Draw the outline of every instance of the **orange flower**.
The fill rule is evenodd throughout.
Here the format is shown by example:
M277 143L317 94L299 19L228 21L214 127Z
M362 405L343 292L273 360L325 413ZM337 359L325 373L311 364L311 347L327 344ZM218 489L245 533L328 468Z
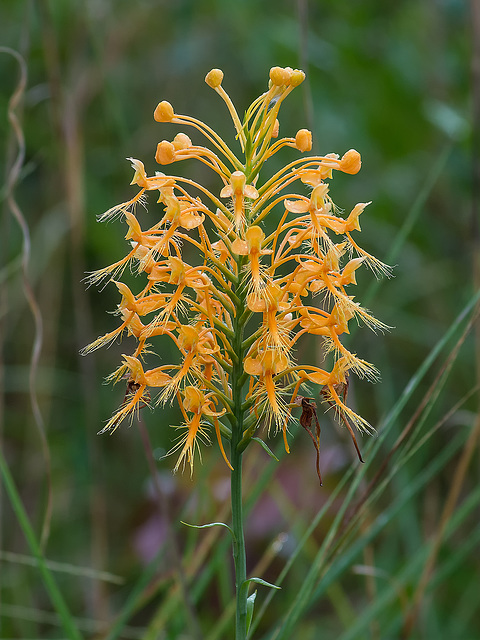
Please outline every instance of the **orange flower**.
M245 198L252 200L256 200L259 196L258 192L254 186L250 184L246 184L246 175L241 171L234 171L230 177L230 183L224 187L220 193L220 197L223 198L231 197L233 202L235 225L237 231L242 228L245 222Z
M100 433L108 431L114 431L127 416L133 417L134 413L138 409L140 405L148 405L150 400L150 396L146 390L149 387L162 387L169 383L172 378L164 372L164 368L170 368L164 366L144 372L142 365L137 358L130 356L124 355L124 366L130 371L129 384L130 393L127 393L124 403L120 410L112 416Z
M288 366L288 359L280 352L274 349L271 349L260 352L256 357L247 357L244 363L244 368L245 372L252 376L258 377L258 382L253 384L250 394L256 393L258 397L256 405L261 403L263 399L263 393L265 393L269 403L267 406L267 414L273 416L277 424L280 425L284 419L286 409L281 399L278 395L274 380L274 376L284 371Z
M213 418L221 452L228 466L232 468L226 456L221 439L220 433L218 429L218 422L217 418L225 414L225 409L218 411L214 411L214 393L208 393L206 394L196 387L192 386L188 386L182 391L183 399L179 404L185 419L185 424L179 428L187 430L178 443L171 450L169 454L181 449L180 454L174 469L176 471L187 462L190 467L191 475L193 475L194 461L195 450L200 451L197 439L202 437L208 441L205 430L202 424L202 417ZM187 412L194 414L189 418Z
M252 278L253 287L257 292L262 285L260 256L272 254L272 250L268 249L262 249L262 243L265 239L265 235L262 229L258 226L253 225L247 229L244 240L237 238L232 244L232 250L235 254L248 256Z

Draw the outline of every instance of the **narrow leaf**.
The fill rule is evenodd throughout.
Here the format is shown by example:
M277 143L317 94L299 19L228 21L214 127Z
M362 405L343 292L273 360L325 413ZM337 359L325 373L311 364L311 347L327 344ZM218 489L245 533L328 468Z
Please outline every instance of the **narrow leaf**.
M193 528L202 529L207 528L211 528L215 526L220 526L225 528L228 529L234 541L236 539L233 531L230 526L222 522L207 523L207 524L202 525L198 525L187 523L181 520L181 524Z
M245 580L242 584L242 588L249 583L252 582L275 589L281 589L281 587L268 582L260 578L255 577Z
M252 437L251 439L259 443L269 456L275 460L275 461L279 462L279 460L264 441L261 439L257 437Z
M256 590L248 597L247 602L247 634L248 634L251 624L253 616L254 606L256 598L257 592Z

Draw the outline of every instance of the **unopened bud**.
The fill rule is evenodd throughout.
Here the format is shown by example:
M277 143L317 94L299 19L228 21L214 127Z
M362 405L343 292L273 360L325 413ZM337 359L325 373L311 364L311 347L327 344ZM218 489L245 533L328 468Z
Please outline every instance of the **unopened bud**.
M157 144L157 149L155 159L159 164L164 165L169 164L175 161L175 148L173 144L165 140Z
M279 134L279 123L278 119L276 119L273 127L271 137L273 138L277 138Z
M354 174L358 173L361 167L361 158L360 153L353 149L351 149L345 153L341 159L339 165L339 169L344 172L348 174Z
M301 84L305 79L305 73L301 70L297 70L297 69L292 71L290 78L290 83L289 81L290 86L295 87Z
M312 150L312 135L310 131L306 129L302 129L297 132L295 139L296 147L299 151L304 152Z
M176 151L183 150L188 148L192 146L192 142L190 138L186 134L182 133L178 133L175 137L173 141L173 145Z
M247 230L245 235L247 244L250 251L250 253L260 251L262 242L266 236L260 226L253 225Z
M171 122L175 117L173 108L171 104L167 101L161 101L157 106L154 112L154 119L158 122Z
M214 89L221 85L224 76L223 72L219 69L213 69L209 72L208 72L205 78L205 81L210 87Z
M246 181L246 177L244 173L240 171L236 171L231 174L230 180L234 193L243 193L244 188Z
M274 67L270 69L269 75L271 82L272 80L273 85L280 86L288 84L290 76L289 70L279 67Z

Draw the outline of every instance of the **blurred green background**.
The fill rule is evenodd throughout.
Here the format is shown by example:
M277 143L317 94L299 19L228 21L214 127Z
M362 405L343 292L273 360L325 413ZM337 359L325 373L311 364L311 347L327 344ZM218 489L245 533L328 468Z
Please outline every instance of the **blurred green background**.
M159 100L170 100L177 112L196 116L229 137L233 126L220 99L203 81L213 66L225 71L224 86L241 112L266 88L270 66L304 68L308 81L292 94L281 109L281 134L292 135L303 126L313 130L315 152L341 154L353 147L361 152L364 166L357 176L336 176L331 191L334 201L348 212L357 202L374 201L362 216L361 246L395 266L395 277L371 289L375 277L364 269L355 295L393 330L382 336L361 329L352 336L353 349L382 370L382 383L354 382L351 401L374 426L380 425L420 365L479 287L474 258L479 245L473 198L472 147L475 94L472 76L476 22L474 6L459 0L398 0L394 2L180 0L176 2L92 0L4 0L0 6L1 45L17 50L25 59L29 80L17 111L25 138L25 158L14 193L32 238L27 273L43 322L41 349L34 382L51 458L52 519L46 557L71 566L54 574L86 637L105 637L137 586L142 594L117 637L196 638L214 627L232 597L228 547L222 535L187 530L178 523L228 519L228 471L214 446L206 449L194 477L171 474L172 458L163 459L180 418L174 408L143 413L159 471L160 506L137 427L122 427L113 437L96 435L123 397L124 389L101 384L120 361L121 343L83 358L78 350L113 327L118 295L115 286L85 288L84 273L108 265L124 256L123 224L98 224L95 216L132 196L130 156L142 159L152 175L157 141L174 137L177 127L155 123L152 114ZM8 118L8 104L18 82L19 68L13 56L0 53L0 153L3 181L0 238L0 416L2 448L34 528L40 534L48 496L48 463L31 406L32 356L36 326L26 298L21 263L23 235L8 203L8 182L17 149ZM456 506L466 501L478 484L477 464L459 476L463 445L375 536L309 605L291 638L342 638L387 585L391 589L413 556L439 532L445 499L457 477L461 479ZM324 488L319 488L308 438L299 433L289 457L275 464L261 451L253 453L247 468L247 495L251 509L246 529L250 571L260 561L263 578L274 581L303 533L348 469L359 466L344 430L322 417ZM441 577L423 594L420 614L409 638L479 639L478 588L478 501L439 551L434 574ZM29 551L5 492L1 495L0 580L0 638L64 638L36 568L24 563ZM477 384L474 337L469 335L424 427L426 431L447 415L447 420L386 484L359 528L364 531L387 506L396 503L427 464L474 424L477 403L474 396L447 413ZM279 594L275 595L254 636L268 638L294 598L335 515L340 493L299 555ZM423 565L398 585L398 594L351 637L358 638L397 638L409 614ZM371 460L363 487L374 478L398 434L417 409L442 365L436 360ZM172 536L184 562L191 600L164 609L179 581ZM180 168L218 191L215 178L189 162ZM357 565L374 567L366 579ZM79 568L92 568L94 577L82 575ZM452 557L458 560L441 578ZM138 576L150 587L143 592ZM152 561L159 548L166 554ZM269 444L281 452L280 441Z

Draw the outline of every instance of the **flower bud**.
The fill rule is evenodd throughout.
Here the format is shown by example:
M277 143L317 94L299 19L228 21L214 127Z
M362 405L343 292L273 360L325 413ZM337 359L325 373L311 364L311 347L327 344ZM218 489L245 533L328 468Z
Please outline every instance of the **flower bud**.
M154 112L154 119L158 122L172 122L175 116L173 108L171 104L167 101L161 101L157 106Z
M272 67L269 74L270 78L274 86L280 86L288 84L290 76L289 71L280 67Z
M242 194L246 181L246 177L244 173L240 171L236 171L231 174L230 180L234 193Z
M175 161L175 148L173 144L165 140L157 144L157 149L155 159L159 164L164 165L169 164Z
M205 82L212 88L214 89L221 85L224 76L223 72L219 69L213 69L209 72L208 72L205 78Z
M245 236L248 247L250 253L256 252L257 253L261 250L261 246L264 239L265 235L261 227L255 225L250 227L246 232Z
M299 151L304 152L312 150L312 135L310 131L306 129L302 129L297 132L295 139L296 147Z
M349 149L342 157L339 164L339 169L344 172L348 174L354 174L358 173L361 167L361 158L360 153L353 149Z
M277 138L279 134L279 123L278 119L276 119L272 130L271 137L273 138Z
M303 71L299 70L293 70L290 77L290 83L289 81L290 86L295 87L301 84L305 79L305 74Z
M186 134L182 133L178 133L175 137L173 141L173 145L176 151L187 149L192 146L192 142L190 138Z

